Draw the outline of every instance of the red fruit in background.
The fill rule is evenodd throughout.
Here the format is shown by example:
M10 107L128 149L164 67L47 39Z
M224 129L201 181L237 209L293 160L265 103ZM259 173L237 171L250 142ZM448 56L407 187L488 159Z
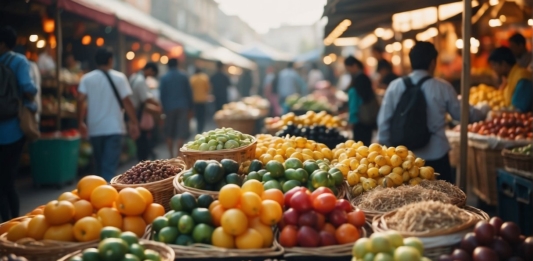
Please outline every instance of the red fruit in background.
M284 195L284 199L286 208L291 208L290 201L292 197L295 193L300 191L304 192L309 191L304 187L295 187L285 193Z
M306 247L316 247L320 245L320 237L318 232L312 228L307 226L303 226L298 230L297 237L297 241L299 246Z
M312 209L312 203L310 197L310 195L305 192L299 191L292 195L292 196L290 200L290 206L292 206L298 213L302 213L308 211Z
M360 233L358 229L354 226L350 224L343 224L337 228L335 235L336 239L339 244L343 244L352 243L356 242L360 237Z
M473 253L473 260L476 261L498 261L499 259L497 254L491 249L487 247L480 246L475 249Z
M298 231L296 227L292 225L286 225L282 230L279 236L279 242L282 246L287 247L293 247L297 245L297 237Z
M321 231L325 231L331 233L331 234L335 234L336 230L336 228L330 223L325 223L322 229L321 230Z
M298 223L299 215L297 211L295 209L291 208L289 209L283 213L282 219L286 226L287 225L297 225Z
M339 199L336 201L335 208L337 209L341 209L347 212L351 212L353 209L352 205L351 204L348 200L344 199Z
M365 225L366 220L364 212L359 209L357 209L347 214L348 218L348 223L349 223L357 227L361 227Z
M324 215L320 213L316 213L317 217L317 223L315 227L316 229L321 230L322 230L325 225L326 219Z
M501 218L497 217L494 217L490 219L489 222L494 228L496 235L499 235L500 229L503 223L503 220Z
M333 226L338 227L348 222L348 218L346 212L342 210L334 209L328 216L328 220Z
M318 217L316 212L311 210L300 215L298 221L298 226L302 227L305 226L313 227L317 227L318 221Z
M481 221L476 224L476 225L474 229L475 236L477 241L478 242L482 245L489 246L492 244L494 236L495 236L495 228L486 221Z
M320 240L320 246L323 246L336 245L337 243L336 239L334 234L325 231L321 231L319 232Z
M277 225L280 230L284 228L287 224L283 219L283 217L278 223Z
M496 252L501 260L506 260L512 256L513 252L513 251L510 245L502 239L500 237L496 237L493 242L491 246L489 246L490 248Z
M472 253L473 252L475 248L479 246L479 244L476 239L475 234L472 232L468 233L463 237L463 238L460 244L460 248L468 252L468 253Z
M320 195L327 193L328 194L335 194L329 188L325 187L319 187L311 193L311 200L314 201L314 199Z
M327 193L325 193L316 197L313 201L313 208L320 213L325 214L329 213L330 212L334 209L335 209L335 205L337 201L335 195Z
M520 228L514 223L510 222L507 222L503 223L500 229L500 236L511 245L516 244L520 242Z
M461 249L455 249L452 254L452 258L453 260L466 261L470 261L471 259L471 254L467 253L465 250Z

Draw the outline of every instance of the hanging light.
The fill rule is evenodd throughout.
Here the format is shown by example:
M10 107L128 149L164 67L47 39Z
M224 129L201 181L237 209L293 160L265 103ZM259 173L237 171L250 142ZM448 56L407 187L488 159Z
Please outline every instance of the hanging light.
M334 62L337 60L337 55L334 53L332 53L328 55L331 59L333 63Z
M29 37L29 41L32 42L36 42L38 40L38 36L36 35L30 35Z
M168 56L164 55L165 56L161 56L160 61L162 64L167 64L169 60Z
M96 45L99 46L99 47L104 45L105 41L102 37L100 37L96 39Z
M392 44L394 51L401 51L402 47L402 44L399 42L395 42Z
M367 65L371 67L372 67L376 66L378 62L376 58L374 57L368 57L366 60Z
M135 53L132 51L130 51L126 53L126 59L129 60L133 60L135 57Z
M151 57L151 60L154 62L160 61L159 60L161 56L159 53L153 53Z
M47 33L51 33L54 32L55 28L55 23L54 19L46 18L44 18L42 22L43 24L43 31Z
M385 47L385 51L389 53L393 53L394 52L394 48L393 48L392 44L387 44Z
M400 65L401 61L401 59L399 55L394 55L391 59L392 64L395 65Z
M140 43L136 42L134 42L131 47L132 50L135 51L139 50L140 48Z
M89 45L91 42L91 36L87 35L86 35L82 37L81 43L84 45Z
M39 40L38 42L37 40L36 47L39 48L44 48L46 44L45 40Z
M145 52L149 52L150 51L152 47L151 44L147 43L143 45L143 49Z
M489 0L490 7L491 6L493 6L498 5L499 1L500 0Z
M323 59L324 64L328 65L332 63L332 58L329 56L325 56Z
M57 44L56 38L55 35L53 35L53 34L49 36L49 41L48 39L49 44L52 49L56 48Z
M533 26L533 19L529 19L528 21L528 25L531 26Z
M489 22L489 26L492 27L497 27L502 26L502 21L499 19L490 19Z
M408 39L404 41L403 44L404 48L409 49L411 49L414 45L415 44L414 40L410 39Z
M377 28L374 30L374 34L379 38L383 37L385 32L386 31L382 28Z
M336 39L342 35L352 23L349 19L345 19L334 29L333 30L324 40L324 44L327 46L332 45L335 40Z

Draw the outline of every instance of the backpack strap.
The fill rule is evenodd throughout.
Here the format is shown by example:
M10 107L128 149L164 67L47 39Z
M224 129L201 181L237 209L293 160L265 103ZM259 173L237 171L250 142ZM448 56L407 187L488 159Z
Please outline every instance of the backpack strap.
M424 83L428 80L432 78L432 77L428 75L428 76L423 77L416 85L417 88L421 88Z
M114 94L121 109L124 109L123 103L118 92L116 87L110 76L106 71L102 70L100 70L106 77L108 80L112 88Z
M407 90L408 89L414 87L415 87L415 86L409 76L405 76L403 77L402 78L402 79Z

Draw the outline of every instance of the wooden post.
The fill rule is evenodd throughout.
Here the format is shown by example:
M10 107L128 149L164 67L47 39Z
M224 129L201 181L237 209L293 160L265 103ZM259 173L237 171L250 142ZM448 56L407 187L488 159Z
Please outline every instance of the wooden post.
M63 40L62 33L61 10L58 5L58 1L56 1L55 31L56 35L56 78L58 86L57 87L57 93L58 109L56 122L57 130L61 131L62 108L61 104L61 100L63 93L63 85L60 79L62 64Z
M460 142L460 168L456 180L457 185L464 191L466 191L467 185L467 149L468 140L467 133L467 128L469 121L469 97L471 69L470 43L472 24L471 22L472 12L471 0L463 0L464 5L462 34L463 44L463 53L462 57L463 61L462 66L461 91L461 119Z

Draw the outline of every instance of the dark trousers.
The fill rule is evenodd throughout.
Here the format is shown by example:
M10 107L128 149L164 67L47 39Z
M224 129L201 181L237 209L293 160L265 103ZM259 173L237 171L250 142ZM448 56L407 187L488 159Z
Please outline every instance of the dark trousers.
M122 135L107 135L90 137L90 141L92 146L95 159L96 170L96 174L102 177L109 182L115 175L120 161L120 157L122 149Z
M25 142L25 138L21 138L21 139L13 143L1 145L0 146L0 216L3 223L11 219L19 216L19 212L20 206L18 194L15 188L15 177L18 172L18 170L20 163L20 159Z
M152 153L153 144L152 139L153 141L153 131L140 131L140 135L136 142L137 155L138 161L142 161L149 160L150 157Z
M202 133L204 129L205 125L206 117L206 103L195 103L195 116L197 123L197 133Z
M362 141L365 146L369 146L371 144L373 129L375 129L371 126L365 125L361 123L357 123L353 125L353 140L357 142L358 141Z
M435 171L435 173L439 173L438 179L440 180L444 180L453 184L455 184L455 177L452 172L452 169L450 164L448 152L444 156L439 159L435 160L426 160L425 166L432 166Z

